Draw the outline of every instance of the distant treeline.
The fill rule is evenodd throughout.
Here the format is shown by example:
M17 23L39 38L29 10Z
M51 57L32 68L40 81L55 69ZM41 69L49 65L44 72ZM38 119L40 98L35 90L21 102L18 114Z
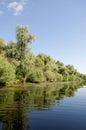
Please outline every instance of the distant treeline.
M4 40L5 39L0 38L0 84L5 84L11 82L9 83L16 82L21 82L19 81L26 82L24 81L36 83L45 82L54 82L71 81L79 81L77 82L85 81L86 79L86 75L80 73L75 69L73 65L67 65L65 66L63 62L59 61L56 61L49 56L45 54L41 53L36 56L32 53L28 45L35 39L35 36L32 34L31 33L27 26L18 25L16 29L16 36L17 42L10 41L7 45Z

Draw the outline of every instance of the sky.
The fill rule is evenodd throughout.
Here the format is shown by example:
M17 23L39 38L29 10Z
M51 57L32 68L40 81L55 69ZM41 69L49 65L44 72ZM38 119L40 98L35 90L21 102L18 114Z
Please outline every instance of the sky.
M36 37L35 41L32 43L30 47L34 53L36 55L40 53L44 53L48 55L49 55L56 60L58 60L62 61L65 65L69 64L74 65L75 68L80 72L85 74L86 72L86 0L0 0L0 38L3 38L7 44L10 40L15 41L16 41L16 26L19 24L24 25L28 25L31 32L31 33L35 35Z

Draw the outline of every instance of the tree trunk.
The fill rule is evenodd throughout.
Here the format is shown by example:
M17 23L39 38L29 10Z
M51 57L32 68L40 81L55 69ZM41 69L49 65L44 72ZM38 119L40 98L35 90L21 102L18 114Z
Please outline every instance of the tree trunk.
M26 82L26 78L24 76L21 80L21 81L24 85Z

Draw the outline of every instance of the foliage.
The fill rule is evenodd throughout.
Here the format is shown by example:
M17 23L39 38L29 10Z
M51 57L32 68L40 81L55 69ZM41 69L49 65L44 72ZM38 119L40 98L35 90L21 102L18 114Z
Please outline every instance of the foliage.
M25 57L24 61L23 59L22 70L19 65L17 68L17 72L16 70L17 79L19 77L20 80L23 76L24 73L26 78L27 78L27 77L34 65L35 56L34 55L31 51L28 51L25 56Z
M45 79L44 75L42 71L38 69L33 69L31 73L30 73L28 77L28 81L36 83L44 82L45 80Z
M45 67L45 71L50 70L53 72L58 72L58 67L54 62L50 62L48 63L47 63Z
M17 44L14 42L11 41L7 44L6 49L6 56L11 59L11 58L15 58L15 60L18 52L17 51Z
M34 35L31 34L27 26L18 25L16 31L16 33L17 43L12 42L12 41L7 45L6 50L6 55L8 58L10 62L14 63L14 65L15 65L17 69L16 74L18 74L17 77L22 77L20 78L25 77L26 77L29 67L29 63L31 63L31 60L28 59L32 56L30 55L29 57L30 52L29 54L28 43L29 43L33 42L31 41L34 40Z
M56 80L55 73L49 70L48 70L44 73L47 81L55 81Z
M10 64L5 57L1 56L0 57L0 83L3 83L14 80L15 78L15 67L14 69L13 65Z
M58 67L59 68L63 68L64 67L64 63L58 60L57 62L56 60L56 63Z
M36 56L31 52L29 46L35 38L33 34L32 35L28 27L29 26L26 26L18 25L16 29L16 36L17 42L10 41L6 46L4 39L0 38L0 75L0 82L6 82L12 80L16 77L16 79L24 79L31 82L36 82L38 83L46 81L58 81L56 82L65 81L76 81L81 82L85 80L86 80L86 75L80 73L75 69L73 65L66 65L65 67L64 63L58 60L59 61L56 61L49 56L43 53L41 53Z
M0 54L4 53L4 50L6 45L4 39L0 38Z
M62 81L63 79L63 78L62 74L56 73L56 81Z
M37 56L35 59L35 63L34 61L35 67L44 68L44 63L41 58Z
M43 53L40 54L36 57L39 57L44 63L45 66L46 64L53 61L50 56L47 55Z
M26 77L26 73L27 69L26 62L25 63L26 60L28 48L28 43L29 43L33 42L31 41L34 40L34 35L31 34L29 28L26 26L18 25L16 30L17 44L17 49L18 53L17 58L19 62L19 66L17 67L19 67L23 77Z
M5 47L6 46L5 43L4 39L0 38L0 47Z

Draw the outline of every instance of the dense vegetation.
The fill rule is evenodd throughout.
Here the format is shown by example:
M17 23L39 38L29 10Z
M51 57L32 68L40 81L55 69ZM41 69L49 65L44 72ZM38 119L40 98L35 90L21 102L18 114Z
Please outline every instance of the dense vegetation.
M70 81L78 81L80 82L86 80L86 75L80 73L75 69L73 65L66 65L66 66L60 61L56 61L49 56L45 54L41 53L36 56L32 53L29 47L30 43L35 39L35 36L32 34L27 26L18 25L16 31L16 36L17 42L10 41L7 45L4 40L5 39L0 38L0 84L11 82L18 82L22 80L24 83L25 81L38 83L43 82L53 82Z

